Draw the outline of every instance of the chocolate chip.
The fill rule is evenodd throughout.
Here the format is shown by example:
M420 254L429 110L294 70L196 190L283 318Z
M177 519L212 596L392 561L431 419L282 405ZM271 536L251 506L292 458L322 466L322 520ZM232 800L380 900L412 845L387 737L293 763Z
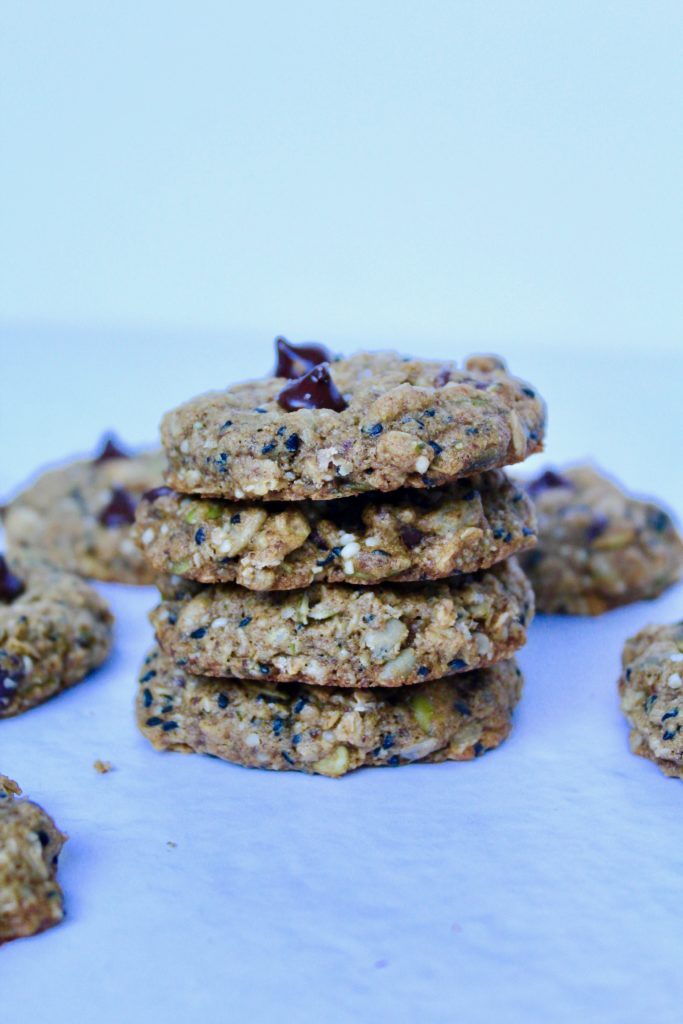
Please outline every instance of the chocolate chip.
M589 543L590 543L600 537L605 531L609 525L609 521L608 517L601 513L596 513L593 517L586 530L586 536Z
M573 489L574 485L570 480L553 470L546 470L537 478L526 485L526 489L529 494L534 497L550 489L565 488Z
M0 554L0 602L6 603L10 603L22 594L25 589L25 584L10 570L4 557Z
M113 459L126 459L130 458L130 454L122 448L116 437L112 434L107 434L102 439L100 443L101 447L99 452L93 460L94 464L100 464Z
M287 411L294 411L300 409L328 409L339 412L347 408L347 404L331 377L329 364L325 362L316 366L304 375L284 386L278 395L277 400L280 406Z
M307 373L313 368L321 363L331 361L332 355L324 346L317 343L309 342L298 345L294 345L280 335L275 340L277 361L273 376L295 379Z
M420 544L424 537L423 531L410 524L404 524L398 529L402 540L408 549L412 550Z
M142 496L142 500L153 502L162 497L173 494L173 490L166 486L161 486L148 490Z
M135 519L135 505L129 493L123 487L113 487L112 496L107 505L103 508L98 517L100 523L107 527L118 527L132 524Z

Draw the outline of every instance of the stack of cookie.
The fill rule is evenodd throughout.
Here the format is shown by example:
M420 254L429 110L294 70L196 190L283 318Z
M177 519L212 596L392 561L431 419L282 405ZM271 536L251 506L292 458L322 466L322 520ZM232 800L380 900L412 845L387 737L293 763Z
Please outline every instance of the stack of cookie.
M278 338L275 376L197 398L166 415L161 428L170 485L150 492L137 507L136 537L151 567L159 574L162 601L151 615L158 644L144 664L138 699L138 725L157 748L207 752L244 765L341 775L358 766L469 759L498 744L509 732L512 709L520 696L521 676L511 656L524 642L534 603L528 582L512 556L536 543L532 502L499 470L542 448L545 406L532 388L510 376L501 362L488 356L470 359L465 368L382 353L334 359L319 345L294 346Z

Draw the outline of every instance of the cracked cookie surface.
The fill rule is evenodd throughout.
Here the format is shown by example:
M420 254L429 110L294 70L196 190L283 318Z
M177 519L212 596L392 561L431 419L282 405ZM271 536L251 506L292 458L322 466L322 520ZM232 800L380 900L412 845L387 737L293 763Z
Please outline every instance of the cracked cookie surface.
M535 517L529 497L500 471L491 471L436 490L400 490L387 495L375 494L331 501L278 504L235 503L185 496L161 487L138 505L135 536L153 569L204 582L235 582L252 590L286 590L306 587L315 582L344 582L367 585L386 580L399 581L433 580L486 568L535 544Z
M470 760L499 745L510 732L512 713L522 690L522 677L513 660L492 667L410 687L356 691L296 684L279 685L192 676L155 648L146 660L141 673L137 701L138 727L157 749L207 753L244 766L317 773L337 777L361 766L394 766L419 761Z
M277 401L283 390L294 383L283 378L262 379L198 397L166 414L161 424L162 442L169 458L168 481L177 491L237 499L290 500L338 498L369 491L393 491L403 486L422 487L440 486L473 473L515 463L542 449L546 408L534 389L510 375L499 360L492 357L472 357L461 370L455 363L409 359L390 353L360 354L331 363L329 372L346 405L339 412L334 408L299 408L289 412Z
M533 597L529 582L513 558L483 572L428 584L383 585L378 588L315 584L306 591L257 593L232 584L206 586L182 600L173 600L173 584L168 581L168 597L150 615L161 648L192 673L287 682L297 680L315 685L355 687L394 686L417 683L507 659L525 643L527 627L533 616Z
M622 673L619 683L622 710L631 726L630 742L632 751L655 762L665 775L683 779L683 621L669 625L653 625L646 627L626 642L622 657Z
M11 940L32 935L58 924L64 916L62 891L56 880L57 860L63 845L67 838L56 826L53 820L42 808L28 800L19 798L21 790L12 780L0 775L0 944Z
M156 451L130 456L110 456L74 462L44 473L9 504L3 515L8 547L13 550L29 549L63 568L89 578L133 584L151 583L153 575L131 535L136 505L142 493L162 483L164 462L163 453Z
M21 713L80 681L106 659L111 647L113 618L104 599L82 579L75 575L24 554L15 554L5 559L0 556L0 719Z
M581 615L596 615L618 606L655 597L679 579L683 570L683 543L668 514L655 504L632 497L591 466L575 466L558 471L547 471L526 486L535 501L538 518L538 543L536 548L522 559L535 591L537 607L541 612Z

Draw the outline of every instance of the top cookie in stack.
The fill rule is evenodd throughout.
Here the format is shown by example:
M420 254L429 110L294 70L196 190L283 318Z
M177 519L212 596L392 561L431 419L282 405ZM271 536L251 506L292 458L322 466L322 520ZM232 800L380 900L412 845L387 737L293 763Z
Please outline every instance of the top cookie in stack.
M172 704L166 683L158 701L152 684L142 687L141 725L156 745L208 750L244 763L317 770L297 732L290 748L275 751L255 733L246 747L235 739L244 726L228 728L236 685L248 705L247 679L269 684L270 695L307 686L306 703L328 714L330 702L350 700L340 688L396 688L391 704L391 722L407 700L413 708L423 687L458 687L460 714L446 697L448 728L430 716L420 758L470 757L484 749L460 691L464 688L507 724L486 734L503 738L519 691L519 674L510 662L489 678L489 667L511 657L524 641L534 604L528 582L511 556L535 544L535 519L530 501L499 469L542 448L545 414L543 402L532 388L509 375L499 359L472 357L462 371L453 363L405 359L391 352L334 359L319 345L294 346L278 338L276 376L197 398L166 415L161 427L171 487L153 490L137 509L137 536L151 566L162 574L162 603L151 616L162 654L153 675L171 679L173 666L183 669L183 698L187 703L188 679L207 697L210 679L229 681L233 691L210 738L197 729L199 709ZM411 754L395 738L378 760L375 724L366 743L358 740L344 765L416 760L412 711L404 730ZM329 754L317 741L309 749L317 765ZM275 737L287 736L280 713L274 719ZM373 690L374 714L385 691Z

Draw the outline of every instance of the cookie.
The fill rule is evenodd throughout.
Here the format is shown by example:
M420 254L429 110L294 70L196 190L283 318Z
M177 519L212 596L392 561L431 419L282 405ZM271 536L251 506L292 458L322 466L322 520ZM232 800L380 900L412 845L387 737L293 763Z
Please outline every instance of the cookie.
M578 615L596 615L618 606L655 597L679 579L683 570L683 544L668 514L655 504L633 498L591 466L576 466L557 472L547 471L527 486L535 503L538 516L538 546L522 560L535 591L538 611Z
M245 383L224 391L202 395L164 416L161 429L162 441L169 460L168 481L177 491L238 500L271 500L334 499L371 491L392 491L404 486L420 488L444 485L477 472L516 463L542 448L545 417L544 404L533 388L509 375L499 359L483 356L470 358L462 370L455 363L408 359L391 353L362 354L315 366L304 376L290 382L282 376Z
M626 642L622 658L622 673L619 683L622 709L631 726L630 742L633 752L654 761L665 775L683 779L683 621L671 625L648 626Z
M137 718L140 729L156 749L207 753L244 766L340 776L360 766L393 766L419 761L470 760L499 745L511 729L511 716L521 694L522 677L513 660L492 667L410 687L358 691L293 684L285 686L192 676L155 648L143 666L137 698Z
M105 600L79 577L35 558L22 554L0 559L0 718L14 716L42 702L78 682L105 660L111 648L113 619Z
M53 926L61 921L64 915L62 891L56 880L58 856L67 838L41 807L25 799L17 799L21 792L16 783L0 775L0 945L10 940L35 934Z
M164 455L157 451L128 456L112 439L105 441L99 454L93 460L77 461L44 473L8 505L4 521L8 547L12 550L28 549L42 554L56 565L84 576L101 580L137 584L152 582L152 573L130 535L137 502L142 493L162 483Z
M535 517L530 499L500 471L492 471L432 491L400 490L387 495L375 494L325 502L242 504L184 496L164 487L148 493L137 507L135 536L151 566L159 572L172 572L202 582L235 582L252 590L284 590L307 587L314 582L346 582L363 586L387 580L402 581L433 580L486 568L535 544Z
M533 597L529 582L513 559L480 573L428 584L383 585L378 588L315 584L306 591L258 593L230 584L203 587L196 595L182 600L164 600L150 616L161 648L192 673L283 682L298 680L312 685L361 687L415 684L465 670L477 668L510 657L526 640L526 629L533 615Z

